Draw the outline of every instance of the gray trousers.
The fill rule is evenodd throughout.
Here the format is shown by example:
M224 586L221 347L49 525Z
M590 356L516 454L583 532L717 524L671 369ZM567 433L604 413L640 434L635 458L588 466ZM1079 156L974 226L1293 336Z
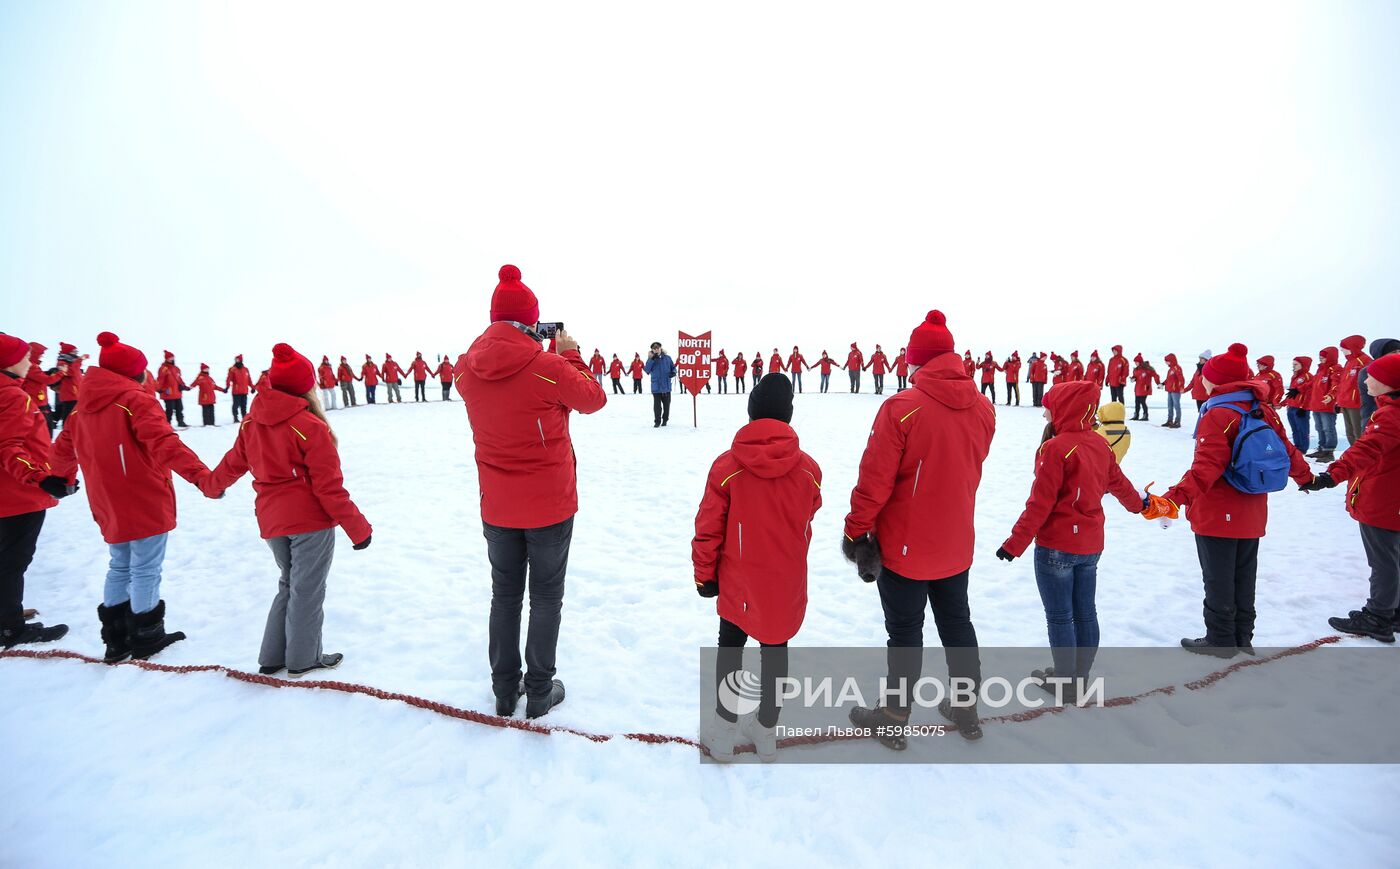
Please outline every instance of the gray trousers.
M493 691L499 698L517 690L521 677L520 633L523 602L528 583L529 603L528 630L525 643L525 687L530 697L548 696L556 669L556 652L573 524L571 517L555 525L534 529L501 528L482 521L492 576L492 595L489 620L489 657L492 673Z
M260 666L284 666L292 670L312 667L320 660L324 602L326 583L334 552L336 528L272 538L267 541L280 570L279 586L268 616L259 657Z
M1361 422L1361 412L1360 408L1342 408L1341 413L1343 417L1348 446L1356 442L1363 430Z
M1393 617L1400 602L1400 531L1394 531L1358 522L1368 563L1371 568L1370 587L1370 597L1365 608L1380 617Z
M388 396L387 400L390 402L402 402L400 391L400 384L396 382L386 382Z

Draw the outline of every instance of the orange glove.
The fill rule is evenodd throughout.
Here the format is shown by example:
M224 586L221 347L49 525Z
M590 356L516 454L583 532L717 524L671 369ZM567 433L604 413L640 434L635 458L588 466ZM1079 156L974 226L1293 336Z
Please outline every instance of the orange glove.
M1143 490L1148 502L1147 506L1140 513L1146 519L1151 520L1165 518L1176 520L1179 515L1179 509L1176 504L1160 496L1150 493L1151 483Z

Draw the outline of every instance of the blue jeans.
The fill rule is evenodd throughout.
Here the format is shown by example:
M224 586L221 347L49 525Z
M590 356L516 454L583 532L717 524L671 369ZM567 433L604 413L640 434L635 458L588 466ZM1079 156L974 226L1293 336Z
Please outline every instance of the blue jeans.
M104 606L113 607L129 600L133 613L143 613L154 609L160 599L161 574L168 534L161 534L124 543L109 545L110 560L104 588Z
M1297 407L1287 407L1287 417L1291 432L1291 438L1294 446L1301 452L1307 452L1311 442L1311 433L1308 412Z
M1057 677L1081 678L1087 677L1095 658L1100 636L1095 604L1097 566L1101 553L1086 555L1072 554L1037 545L1034 558L1036 579L1046 615L1049 641Z
M1319 451L1334 451L1337 445L1336 416L1335 412L1325 411L1312 413L1314 423L1318 433Z
M792 383L798 392L801 392L802 388L802 371L792 371L791 377Z
M829 386L830 374L820 374L820 390L822 393L826 393Z
M1167 401L1168 423L1179 423L1181 420L1181 393L1177 392L1167 392Z

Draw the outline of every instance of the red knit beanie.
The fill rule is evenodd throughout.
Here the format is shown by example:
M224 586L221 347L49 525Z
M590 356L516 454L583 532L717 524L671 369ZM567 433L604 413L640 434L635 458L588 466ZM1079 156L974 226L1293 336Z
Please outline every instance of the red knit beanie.
M30 342L29 344L31 361L37 364L45 351L47 350L47 347L37 342Z
M273 347L273 360L268 372L269 382L275 389L296 395L303 395L311 391L315 386L315 372L311 362L286 343L279 343Z
M60 353L67 354L72 354L76 353L77 348L76 346L66 342L61 342L59 347Z
M1400 390L1400 353L1390 353L1377 358L1367 366L1366 371L1368 379L1374 379L1388 387L1393 391Z
M28 343L17 337L6 334L0 334L0 368L7 368L29 358L31 349Z
M946 326L946 319L941 311L933 310L928 312L924 321L912 331L908 344L906 359L909 364L919 366L926 364L937 356L955 352L953 338Z
M99 367L132 378L140 377L147 370L147 360L143 352L133 347L120 343L118 336L110 332L102 332L97 337L97 343L102 348L99 354Z
M1251 375L1248 360L1248 352L1245 344L1235 343L1230 345L1226 353L1214 355L1205 363L1201 373L1205 379L1216 385L1221 385L1249 379Z
M490 318L492 322L508 320L532 326L539 321L539 308L537 299L529 287L522 283L520 270L512 265L503 265L499 271L499 282L493 294L491 302Z
M175 358L173 353L168 350L164 351L164 358L167 362L172 360Z

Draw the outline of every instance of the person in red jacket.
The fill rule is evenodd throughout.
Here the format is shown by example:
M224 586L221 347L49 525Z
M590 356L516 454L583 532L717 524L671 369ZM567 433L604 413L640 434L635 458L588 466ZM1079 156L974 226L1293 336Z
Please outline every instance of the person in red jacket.
M387 388L387 403L402 403L400 388L401 381L405 371L391 355L386 353L385 360L380 367L380 374Z
M817 368L819 372L819 392L823 394L828 393L830 378L832 371L836 366L835 360L831 358L826 350L823 350L820 358L811 367Z
M714 371L717 379L720 394L728 394L728 378L730 367L730 361L727 357L725 350L722 348L714 361Z
M1359 374L1373 360L1365 351L1365 337L1358 335L1353 335L1341 340L1341 348L1346 351L1345 363L1342 368L1339 385L1336 394L1336 405L1343 418L1348 445L1355 443L1362 433L1361 412L1361 395L1359 385Z
M55 429L55 421L49 398L49 389L63 378L56 368L51 371L45 371L41 364L42 356L47 348L43 345L36 342L29 342L29 365L23 377L22 388L32 399L45 420L50 439Z
M1195 371L1187 387L1196 403L1199 411L1209 396L1203 377L1203 369L1206 363L1214 355L1208 348L1199 355Z
M596 347L589 362L589 369L601 387L605 368L605 361L599 349Z
M764 360L761 351L755 351L752 356L751 363L749 367L752 383L755 387L763 375L764 369Z
M703 740L713 759L731 760L740 730L751 739L761 760L770 761L776 758L777 680L787 675L787 645L803 623L807 599L807 564L812 519L821 505L821 469L801 448L792 426L793 392L789 379L770 372L748 396L748 423L736 433L731 447L712 463L696 518L692 550L695 587L701 597L716 598L719 629L715 679L717 727ZM751 636L761 645L761 699L756 715L740 724L739 717L720 702L720 687L742 667L742 650Z
M1051 363L1052 386L1071 381L1070 368L1068 361L1064 358L1052 351L1050 355Z
M1347 617L1331 617L1328 624L1336 630L1368 636L1385 643L1395 642L1394 631L1400 627L1397 611L1400 606L1400 355L1390 354L1368 363L1366 389L1377 401L1377 407L1360 438L1304 490L1317 491L1348 483L1344 503L1349 514L1358 521L1363 546L1371 572L1369 598L1360 610L1351 611Z
M439 356L439 362L434 371L440 381L442 401L449 401L453 380L453 364L446 353Z
M1150 419L1147 400L1152 393L1154 383L1160 385L1161 381L1153 366L1139 353L1134 360L1135 365L1133 376L1135 391L1135 407L1133 420L1139 420L1146 421Z
M1267 403L1267 385L1251 378L1246 347L1238 343L1206 361L1200 374L1211 397L1249 395L1251 400L1226 401L1229 406L1212 406L1199 417L1195 433L1195 449L1192 467L1163 497L1177 509L1184 506L1194 534L1203 574L1205 637L1181 640L1181 646L1192 652L1230 658L1242 650L1251 653L1255 618L1255 585L1260 537L1264 537L1268 515L1268 494L1248 494L1234 487L1224 475L1232 457L1243 414L1257 410L1289 451L1290 476L1300 484L1311 483L1313 476L1304 457L1289 442L1275 411Z
M78 400L82 381L84 375L83 362L88 358L88 354L79 354L75 345L65 342L60 342L60 351L58 357L57 373L60 375L57 388L58 398L55 414L55 422L61 425L76 405Z
M1122 345L1113 345L1111 348L1112 354L1106 366L1106 382L1110 390L1110 401L1125 403L1124 389L1130 375L1130 367L1127 359L1124 355Z
M200 487L206 496L219 499L227 488L251 471L256 495L254 509L262 539L266 539L280 573L278 588L268 615L259 654L260 673L271 676L285 668L291 678L340 665L343 654L322 652L323 607L327 580L335 548L335 528L341 527L357 551L371 544L372 528L345 490L336 440L316 394L316 373L311 362L285 342L273 347L267 390L260 392L232 447Z
M962 360L962 364L964 368L967 377L971 378L975 375L977 368L977 364L974 360L969 350L965 350Z
M1037 353L1033 352L1028 359L1027 379L1032 388L1033 407L1042 407L1045 388L1048 378L1048 367L1043 353Z
M320 391L320 401L324 410L337 409L336 398L338 383L337 372L332 366L327 355L323 355L321 362L316 370L317 378L317 385Z
M231 396L231 400L233 420L237 422L247 413L248 401L248 396L252 388L252 379L250 371L244 366L243 357L240 353L235 358L233 365L228 369L224 386Z
M157 372L157 387L160 398L164 404L167 421L174 420L177 426L182 429L187 428L183 415L183 393L191 388L183 381L182 374L171 351L165 350L164 360Z
M362 363L359 376L353 379L364 381L365 387L366 404L376 404L377 385L379 385L381 373L379 368L370 355L366 353L364 363ZM351 389L351 403L353 407L353 383ZM346 382L342 376L341 381L343 388Z
M1106 370L1097 350L1091 352L1090 360L1085 369L1083 379L1092 383L1101 390L1104 383Z
M1342 370L1338 362L1338 349L1330 346L1320 349L1318 364L1310 385L1307 407L1312 416L1314 426L1318 435L1318 449L1307 456L1321 462L1333 461L1337 442L1336 420L1337 412L1336 396L1341 385Z
M216 426L214 409L215 401L215 392L226 392L223 387L218 386L210 374L210 369L207 364L201 363L200 372L189 386L198 391L197 402L201 409L203 426Z
M642 387L642 383L645 372L645 364L641 358L639 353L634 353L634 359L630 365L630 371L633 382L633 394L640 394L643 392ZM743 382L742 373L736 372L740 374L737 378L740 391L742 391Z
M47 510L71 492L65 479L52 471L49 460L51 444L47 420L34 396L25 391L25 377L30 373L32 346L13 335L0 334L0 648L55 641L67 634L67 626L27 622L23 605L25 574L33 558Z
M348 408L357 406L355 389L354 385L355 381L360 379L354 372L346 356L340 356L336 371L336 380L340 389L342 406ZM369 391L367 386L367 399Z
M164 631L165 602L160 597L161 575L168 535L176 526L176 500L171 471L198 487L210 473L202 461L183 443L139 381L145 376L146 358L139 350L124 344L111 331L98 334L99 366L86 374L80 403L66 424L53 450L53 472L74 484L80 468L92 513L109 548L110 560L99 614L108 662L131 657L146 659L186 636Z
M875 394L879 395L883 393L884 376L890 367L889 361L880 344L877 344L875 351L865 365L863 370L872 370Z
M1281 375L1274 369L1275 361L1273 355L1264 355L1255 360L1258 367L1257 377L1267 383L1270 387L1269 404L1276 409L1282 405L1285 391Z
M748 363L744 358L743 352L739 352L733 361L732 366L735 379L736 393L743 394L746 390L746 382L745 377L748 370Z
M414 402L426 402L426 384L429 373L429 365L423 358L421 352L416 352L415 358L410 364L405 374L412 374L414 385Z
M1006 405L1011 406L1014 392L1015 405L1019 407L1019 374L1022 364L1019 357L1018 351L1013 351L1010 357L1003 363L1002 368L1005 374L1006 396Z
M1022 555L1033 539L1036 543L1034 562L1035 576L1044 607L1054 667L1033 674L1048 691L1063 690L1060 696L1073 701L1084 682L1076 680L1087 679L1099 645L1100 634L1095 603L1097 568L1104 546L1102 498L1111 493L1129 513L1141 513L1148 499L1124 475L1108 442L1092 429L1102 389L1091 381L1072 382L1052 388L1045 399L1045 415L1051 426L1050 438L1043 441L1037 454L1034 483L1024 509L996 556L1009 562Z
M538 330L539 304L514 265L502 266L499 282L491 298L490 325L454 366L457 392L463 399L473 437L481 496L481 517L493 574L489 650L497 714L512 716L522 691L527 695L526 717L541 717L565 698L562 682L553 678L567 561L578 504L575 454L568 430L571 411L589 414L604 408L608 397L578 353L578 342L561 329L555 336L557 353L544 352ZM522 602L529 564L530 617L525 649L527 670L522 683L519 641Z
M855 341L850 346L847 361L843 367L847 370L850 381L850 392L857 395L860 391L860 376L864 368L864 355L858 347Z
M968 605L968 581L974 546L973 518L977 491L995 427L995 412L965 373L942 312L931 310L907 342L913 388L888 398L879 406L851 498L851 509L846 518L842 553L856 564L862 580L878 582L890 648L910 651L891 654L888 686L912 687L920 677L925 610L931 605L948 664L955 699L945 701L939 708L969 740L981 736L975 695L981 679L977 640ZM861 727L901 726L908 721L910 705L905 699L852 713L852 721ZM904 737L887 733L880 740L891 748L904 748Z
M1068 369L1068 377L1069 381L1074 382L1084 380L1085 374L1084 364L1079 360L1079 355L1077 349L1071 353Z
M1180 428L1181 422L1181 395L1185 388L1185 382L1184 371L1178 362L1178 357L1174 353L1170 353L1165 356L1165 361L1167 365L1167 374L1162 384L1168 398L1167 422L1162 426L1168 428Z
M1298 356L1293 359L1291 377L1284 401L1294 446L1301 452L1306 453L1310 447L1311 431L1309 414L1306 408L1307 399L1311 388L1311 356Z
M624 368L617 354L613 354L612 359L609 365L608 373L612 383L613 390L613 394L626 394L621 384L621 379L624 373Z
M990 391L992 405L996 403L995 372L1002 370L1002 366L998 365L994 360L991 351L987 351L983 359L978 366L981 370L981 394L985 395Z
M909 365L907 359L907 348L901 347L899 353L894 361L894 369L897 379L897 393L905 390L908 386Z
M802 375L803 371L810 368L796 344L787 359L787 368L795 391L799 394L803 393Z

